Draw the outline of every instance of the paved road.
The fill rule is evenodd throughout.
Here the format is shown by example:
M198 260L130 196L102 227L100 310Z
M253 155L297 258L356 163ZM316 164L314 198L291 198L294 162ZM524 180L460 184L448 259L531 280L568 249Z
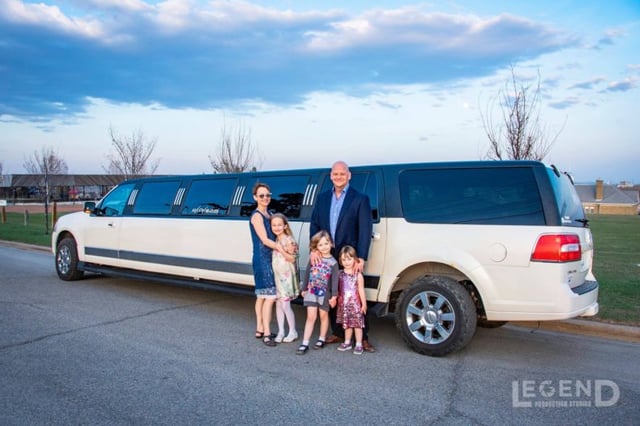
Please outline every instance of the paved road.
M173 287L139 281L98 277L71 283L58 280L53 268L53 257L47 253L22 250L0 245L0 425L44 424L356 424L640 424L640 344L506 326L495 330L479 330L469 347L445 358L430 358L413 353L401 341L390 318L372 320L372 338L380 352L359 356L338 352L332 347L297 357L292 343L269 349L253 337L253 298ZM304 313L300 307L295 307L301 329Z

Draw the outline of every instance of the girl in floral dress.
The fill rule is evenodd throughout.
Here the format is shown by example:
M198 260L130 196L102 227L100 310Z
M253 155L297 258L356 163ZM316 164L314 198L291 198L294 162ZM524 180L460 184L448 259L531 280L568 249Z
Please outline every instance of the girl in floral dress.
M286 216L280 213L274 213L271 217L271 229L276 237L276 241L284 250L290 256L286 256L277 251L273 251L272 263L274 274L277 293L276 306L276 317L279 330L275 339L277 343L284 342L286 343L295 341L298 337L295 324L295 316L290 302L298 296L299 290L296 267L295 263L297 252L297 244L294 238ZM285 338L285 316L289 327L289 333Z
M363 338L364 318L367 309L366 298L364 287L364 279L362 273L356 273L354 267L358 258L356 251L352 246L345 246L341 249L338 257L343 269L339 274L339 289L337 319L337 323L342 324L345 332L345 340L338 348L339 351L347 351L353 348L351 341L352 335L355 334L355 345L354 354L359 355L363 354L363 347L362 342Z
M321 254L320 262L314 265L310 261L307 266L307 272L303 278L303 283L301 287L304 305L307 311L307 318L305 324L302 343L297 349L296 354L305 355L309 348L309 343L318 315L320 319L320 331L318 339L314 345L314 349L322 349L326 344L326 336L329 326L329 309L336 306L337 300L339 267L337 261L331 254L333 243L329 232L324 230L316 233L310 240L310 251L317 251Z

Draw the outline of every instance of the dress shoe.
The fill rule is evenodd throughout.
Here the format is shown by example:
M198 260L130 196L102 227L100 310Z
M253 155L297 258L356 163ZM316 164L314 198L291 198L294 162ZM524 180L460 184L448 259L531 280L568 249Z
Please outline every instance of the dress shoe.
M339 343L343 341L343 338L339 338L341 337L334 335L330 335L332 336L327 337L325 341L326 344L330 344Z
M363 351L371 353L376 352L376 351L375 347L368 342L368 340L363 340Z

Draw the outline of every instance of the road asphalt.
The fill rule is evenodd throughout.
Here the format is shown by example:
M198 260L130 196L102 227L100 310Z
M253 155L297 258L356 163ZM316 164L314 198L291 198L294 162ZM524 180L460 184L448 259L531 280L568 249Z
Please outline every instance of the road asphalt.
M628 325L606 322L590 319L575 318L575 319L552 321L525 321L509 322L508 325L530 329L532 333L537 330L543 330L563 333L584 335L636 343L640 343L640 327ZM50 247L0 240L0 244L25 250L30 250L50 252Z

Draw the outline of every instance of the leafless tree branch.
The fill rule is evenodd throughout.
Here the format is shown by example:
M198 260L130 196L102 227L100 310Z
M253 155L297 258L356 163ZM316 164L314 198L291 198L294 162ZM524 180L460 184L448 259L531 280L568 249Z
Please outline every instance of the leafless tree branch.
M58 154L53 147L42 147L41 151L35 150L31 157L25 158L23 166L29 174L54 175L52 174L66 174L68 171L68 167L65 161Z
M107 166L102 168L108 173L122 175L126 178L143 175L150 175L155 173L159 165L160 159L151 160L150 158L154 151L157 143L157 138L147 140L144 134L141 130L134 131L130 136L123 136L118 134L114 128L110 125L109 133L114 151L106 156L109 162Z
M235 173L258 169L262 164L260 154L251 137L251 130L247 128L240 122L235 130L234 128L228 129L225 121L221 130L221 138L215 155L209 155L209 161L215 173Z
M546 126L542 125L540 117L541 101L540 97L541 89L539 71L535 85L525 85L518 80L513 65L511 71L511 78L497 95L488 102L485 113L481 115L484 130L489 142L489 147L486 154L487 158L495 160L525 160L525 159L542 161L548 154L564 128L564 122L561 129L554 135L550 135ZM501 111L501 117L498 123L494 119L497 102Z

